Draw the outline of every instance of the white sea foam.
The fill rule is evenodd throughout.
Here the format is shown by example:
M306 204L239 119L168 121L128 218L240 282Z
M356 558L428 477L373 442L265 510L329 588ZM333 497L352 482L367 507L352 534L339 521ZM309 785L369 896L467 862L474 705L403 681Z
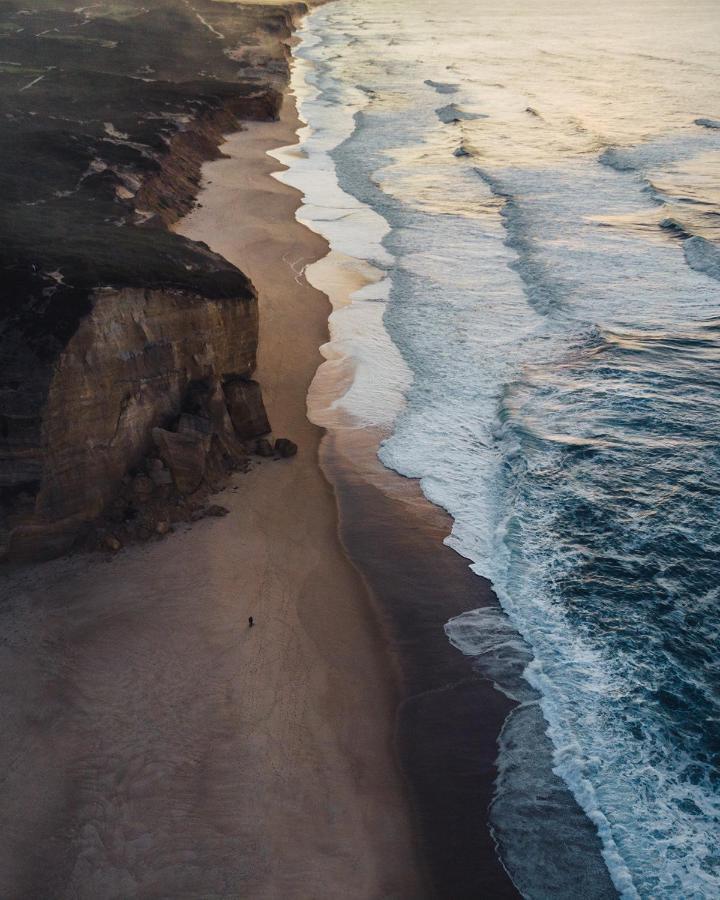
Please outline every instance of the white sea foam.
M299 34L303 42L297 53L291 81L300 117L311 124L299 129L299 147L282 148L270 153L289 167L274 177L303 191L303 203L296 218L327 239L331 249L329 256L304 270L309 283L328 294L334 307L329 323L330 342L320 349L328 362L320 368L310 392L308 405L311 419L320 425L390 428L412 378L383 325L384 304L390 295L390 269L394 260L382 244L390 228L382 216L339 186L331 152L354 131L356 114L370 101L366 92L351 85L343 86L342 102L326 99L317 85L319 68L310 53L322 40L313 30L313 19L308 19ZM340 364L352 366L352 380L342 382L342 393L338 395L338 381L332 369ZM326 374L334 389L329 397L325 386ZM335 413L339 411L345 414L340 420Z

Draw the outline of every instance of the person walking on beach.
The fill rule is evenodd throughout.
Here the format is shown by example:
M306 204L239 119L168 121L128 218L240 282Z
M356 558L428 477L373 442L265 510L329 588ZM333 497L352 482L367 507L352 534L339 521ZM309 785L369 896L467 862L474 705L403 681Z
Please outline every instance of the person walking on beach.
M248 623L249 623L249 627L252 628L254 624L253 616L249 616Z

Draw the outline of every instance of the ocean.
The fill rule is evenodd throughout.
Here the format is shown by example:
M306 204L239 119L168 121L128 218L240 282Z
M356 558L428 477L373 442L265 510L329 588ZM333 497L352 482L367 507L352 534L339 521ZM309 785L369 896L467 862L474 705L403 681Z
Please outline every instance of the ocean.
M293 81L303 122L299 146L277 153L290 169L279 177L305 192L299 218L331 241L331 263L356 285L350 304L334 286L327 260L304 272L334 300L324 374L343 372L342 391L314 418L329 427L376 428L384 437L378 454L386 467L418 480L427 498L450 513L455 524L446 542L493 584L502 608L467 613L446 624L447 638L518 703L501 736L491 824L502 862L524 897L578 897L576 876L553 865L558 845L574 846L560 808L545 802L552 778L560 778L597 830L613 886L622 898L708 898L720 896L720 524L720 7L715 0L599 2L549 0L436 4L427 0L338 0L311 13L299 33Z

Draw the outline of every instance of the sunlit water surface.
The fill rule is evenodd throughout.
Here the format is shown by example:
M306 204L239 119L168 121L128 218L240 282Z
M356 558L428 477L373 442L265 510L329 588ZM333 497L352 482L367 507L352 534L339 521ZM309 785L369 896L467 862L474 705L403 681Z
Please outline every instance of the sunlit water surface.
M333 351L354 361L357 381L336 404L364 424L395 428L380 450L384 464L420 480L426 496L452 513L455 525L448 542L494 583L507 620L486 611L467 614L447 625L449 640L490 669L501 687L522 701L521 713L504 735L492 822L503 861L525 896L572 896L574 885L544 882L536 859L553 857L552 815L543 831L509 796L542 797L530 759L518 766L517 748L535 739L538 720L552 741L554 766L598 831L614 886L624 897L707 898L720 896L720 614L717 583L720 552L720 66L720 6L715 2L599 2L436 3L429 0L340 0L315 12L304 26L295 77L307 130L286 179L304 188L307 205L300 214L342 253L371 264L374 274L352 304L332 317Z

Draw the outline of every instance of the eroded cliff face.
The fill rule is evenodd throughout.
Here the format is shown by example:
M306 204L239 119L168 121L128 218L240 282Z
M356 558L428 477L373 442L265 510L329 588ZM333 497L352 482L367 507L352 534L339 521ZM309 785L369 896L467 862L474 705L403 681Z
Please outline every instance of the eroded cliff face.
M35 456L39 487L30 508L8 515L6 545L12 557L61 552L69 547L79 525L100 514L114 495L123 476L138 465L151 446L153 426L164 427L177 417L189 383L200 379L219 383L233 376L249 376L255 367L258 321L256 296L212 300L180 291L127 289L100 289L90 312L60 357L49 386L38 446L24 449Z
M0 180L6 188L0 216L0 526L0 559L48 557L68 550L84 525L128 496L128 474L159 480L150 501L160 503L171 489L184 496L188 483L236 466L245 441L268 430L258 386L247 381L254 368L258 326L257 296L245 275L209 249L173 233L167 227L192 208L199 187L202 162L218 155L223 135L241 127L244 120L276 118L288 74L287 40L305 4L269 6L177 0L159 0L145 9L123 0L108 6L77 7L69 0L10 0L0 8L0 53L14 64L0 73L0 102L9 126L0 138ZM199 384L207 397L194 416L187 397Z
M165 225L170 225L192 209L200 182L202 162L219 156L218 146L223 142L223 135L236 130L241 121L273 119L277 116L283 96L279 91L267 88L241 97L228 96L219 109L190 123L167 140L167 152L160 155L157 171L143 179L135 195L131 197L119 173L114 173L117 180L116 190L121 200L124 196L131 201L141 220L154 216ZM123 186L127 192L123 195Z

